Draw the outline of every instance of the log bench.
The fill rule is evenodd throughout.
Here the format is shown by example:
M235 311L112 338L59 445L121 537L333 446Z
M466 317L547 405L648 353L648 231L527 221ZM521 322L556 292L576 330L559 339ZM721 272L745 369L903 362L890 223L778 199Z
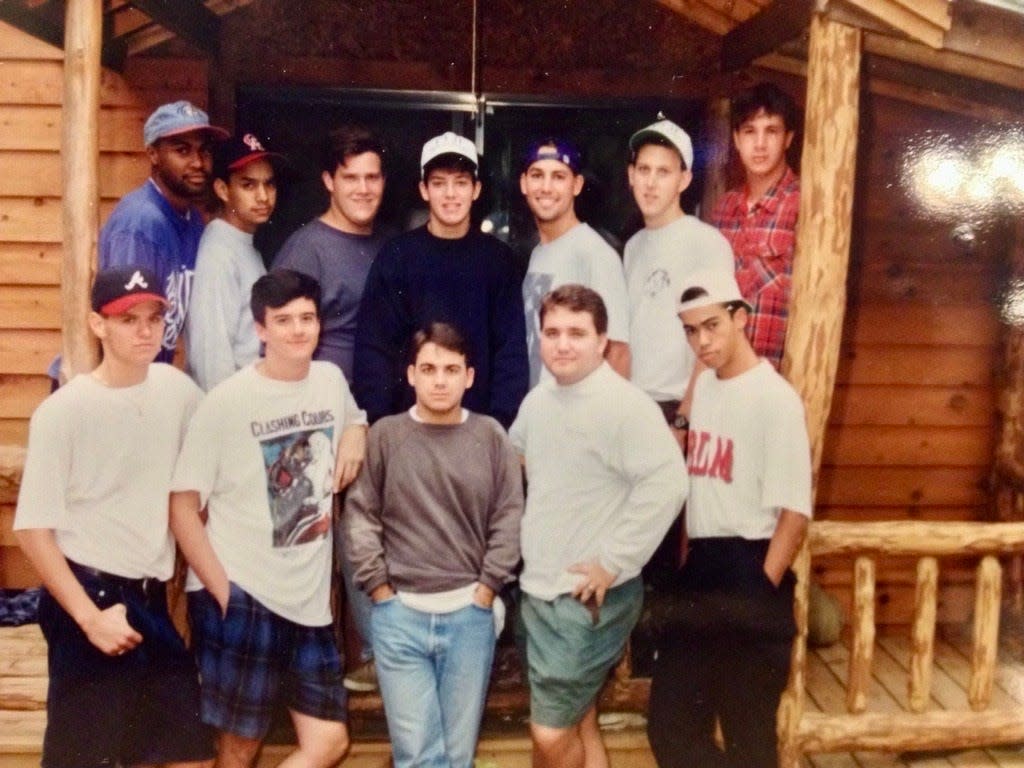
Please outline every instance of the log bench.
M998 556L1018 556L1024 552L1024 523L920 522L844 522L822 521L812 523L794 567L797 577L795 604L797 632L793 647L790 680L779 707L778 727L780 768L797 768L806 753L880 750L892 752L978 747L1024 742L1024 710L992 708L990 704L997 659L1003 571ZM807 623L808 595L812 557L828 555L852 556L854 569L850 651L846 691L846 712L809 712L806 699ZM917 557L915 605L910 634L911 655L908 678L908 712L870 712L867 707L875 636L875 559L881 556ZM938 711L930 707L940 557L978 557L973 615L971 672L966 709Z

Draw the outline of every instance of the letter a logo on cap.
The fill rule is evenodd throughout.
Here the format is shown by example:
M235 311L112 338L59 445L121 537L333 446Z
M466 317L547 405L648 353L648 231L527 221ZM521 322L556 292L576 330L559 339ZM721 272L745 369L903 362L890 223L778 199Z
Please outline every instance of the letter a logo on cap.
M129 281L125 284L124 288L126 291L130 291L135 288L149 289L149 285L139 270L136 270L132 275Z

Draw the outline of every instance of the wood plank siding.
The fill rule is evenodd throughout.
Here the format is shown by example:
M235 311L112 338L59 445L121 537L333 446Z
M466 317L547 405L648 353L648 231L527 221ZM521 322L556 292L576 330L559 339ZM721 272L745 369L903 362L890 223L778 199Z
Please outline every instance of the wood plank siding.
M60 348L61 166L60 162L63 73L63 52L0 21L0 445L25 445L30 414L50 390L45 370ZM142 123L156 105L183 97L201 105L206 103L207 69L205 61L176 58L131 59L123 76L107 70L102 71L100 129L100 222L104 220L121 196L145 180L149 169L142 145ZM0 585L14 587L37 582L8 534L14 500L9 493L0 493Z

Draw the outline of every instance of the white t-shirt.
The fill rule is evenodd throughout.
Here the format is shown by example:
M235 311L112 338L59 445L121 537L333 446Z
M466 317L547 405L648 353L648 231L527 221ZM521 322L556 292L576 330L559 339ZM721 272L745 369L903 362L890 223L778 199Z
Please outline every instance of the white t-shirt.
M728 536L762 540L773 536L782 507L812 517L810 451L803 405L798 395L766 359L761 359L757 366L734 377L720 380L711 369L697 377L691 411L687 461L690 478L690 491L686 513L687 532L693 538Z
M189 372L206 392L235 372L259 358L260 348L250 304L251 287L266 271L262 258L253 245L253 234L244 232L221 219L214 219L206 226L199 244L187 318L187 360Z
M186 375L167 364L151 363L144 382L130 387L108 387L89 374L78 375L45 400L32 415L26 461L14 521L14 529L53 529L58 547L67 558L80 564L125 577L169 579L174 571L174 547L168 524L168 495L172 471L189 421L203 394Z
M365 414L356 407L340 369L328 362L314 361L306 378L296 382L271 379L256 371L256 363L241 370L210 391L192 420L172 479L172 491L197 491L210 513L206 528L211 544L231 580L279 616L309 627L330 624L329 596L331 569L332 515L332 480L340 431L350 424L365 423ZM191 572L186 589L192 591L202 586Z
M604 301L608 315L608 339L629 343L629 303L621 260L613 248L586 223L580 223L550 243L538 245L533 249L522 289L526 319L527 342L530 367L530 386L552 378L541 362L539 344L540 334L539 311L542 298L550 291L562 285L573 283L581 284L598 292Z
M636 576L654 552L685 500L688 480L681 452L666 426L660 409L639 389L615 373L606 362L576 385L560 386L555 381L542 383L528 393L509 432L513 444L524 457L529 488L521 530L523 570L519 580L523 591L546 601L571 591L580 577L566 570L570 565L595 558L606 569L617 574L616 586Z
M687 277L702 268L734 272L734 257L729 243L717 229L690 215L684 216L657 229L643 228L631 237L624 248L624 266L630 306L631 380L657 401L679 400L684 393L695 362L677 313L677 305Z

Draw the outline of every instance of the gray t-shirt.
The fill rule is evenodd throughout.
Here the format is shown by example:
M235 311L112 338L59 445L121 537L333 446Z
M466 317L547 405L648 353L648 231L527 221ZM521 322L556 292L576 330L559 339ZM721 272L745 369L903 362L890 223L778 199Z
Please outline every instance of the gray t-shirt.
M376 233L372 235L359 235L343 232L316 219L303 226L289 237L275 258L273 267L293 269L316 278L321 284L321 314L322 330L320 343L315 353L315 359L331 361L339 366L348 381L352 382L353 354L357 315L370 265L380 249L383 237Z

